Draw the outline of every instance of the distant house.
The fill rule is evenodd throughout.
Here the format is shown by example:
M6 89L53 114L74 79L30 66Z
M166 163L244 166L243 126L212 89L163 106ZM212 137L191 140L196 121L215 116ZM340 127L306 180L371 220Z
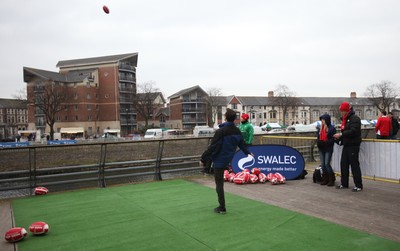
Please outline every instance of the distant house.
M136 98L135 108L137 113L137 118L138 130L145 127L146 117L148 123L147 127L166 127L160 124L165 124L168 117L169 119L169 114L164 113L166 112L165 108L167 103L162 93L160 92L150 92L148 93L137 93Z
M17 135L19 131L28 129L28 115L27 102L26 100L12 99L6 99L0 98L0 140L9 139L13 139Z

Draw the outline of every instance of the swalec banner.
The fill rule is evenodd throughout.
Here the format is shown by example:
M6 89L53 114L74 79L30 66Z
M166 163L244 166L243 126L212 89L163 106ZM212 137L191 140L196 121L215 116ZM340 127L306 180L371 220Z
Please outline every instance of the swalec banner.
M241 172L245 169L251 170L253 168L258 168L265 174L278 172L284 176L288 180L292 180L298 178L302 174L305 167L305 162L303 157L297 150L293 148L288 146L278 145L254 145L247 148L255 155L253 156L249 155L245 155L241 150L236 153L232 161L232 168L235 173Z

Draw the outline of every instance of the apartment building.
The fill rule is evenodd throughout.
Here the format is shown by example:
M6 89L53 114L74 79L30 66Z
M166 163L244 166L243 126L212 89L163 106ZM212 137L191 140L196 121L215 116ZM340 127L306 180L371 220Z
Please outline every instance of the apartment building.
M173 128L180 129L193 129L196 125L203 126L208 125L208 118L209 114L208 105L208 94L198 85L182 90L168 97L169 99L170 118L169 123Z
M134 100L136 93L136 70L138 57L138 53L130 53L117 55L59 61L56 66L59 68L59 72L55 72L27 67L23 68L24 81L27 85L28 107L28 119L29 127L39 130L43 133L50 131L46 123L46 116L42 110L37 107L38 103L44 95L50 95L46 91L46 86L51 86L53 91L61 91L63 94L62 110L56 113L54 130L59 132L61 128L76 127L83 127L87 136L101 135L104 129L108 128L121 130L121 136L125 136L137 130L137 125L136 112L134 108Z
M28 117L27 102L26 100L12 99L6 99L0 98L0 140L4 140L7 139L11 140L17 135L19 130L28 130Z

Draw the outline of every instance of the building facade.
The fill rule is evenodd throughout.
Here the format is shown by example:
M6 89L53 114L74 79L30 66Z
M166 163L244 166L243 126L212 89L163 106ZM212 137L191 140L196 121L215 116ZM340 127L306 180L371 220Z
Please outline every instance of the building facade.
M196 126L204 126L208 125L208 117L209 113L208 106L208 94L199 86L197 85L192 87L182 90L168 97L169 99L170 120L169 123L173 128L180 129L192 129Z
M28 117L27 102L26 100L12 99L0 99L0 140L14 140L14 138L18 133L18 131L27 130L28 126Z
M104 129L121 129L121 136L125 136L137 130L136 112L134 108L134 100L136 93L136 71L138 55L137 53L124 54L100 57L58 61L59 72L52 72L44 70L24 67L24 81L27 85L28 107L28 120L30 129L39 129L42 133L50 131L46 122L46 115L42 110L38 108L38 100L44 95L48 95L46 92L46 86L51 86L56 90L62 89L63 96L62 109L56 115L54 128L56 132L60 132L61 128L76 127L84 127L86 137L102 135Z

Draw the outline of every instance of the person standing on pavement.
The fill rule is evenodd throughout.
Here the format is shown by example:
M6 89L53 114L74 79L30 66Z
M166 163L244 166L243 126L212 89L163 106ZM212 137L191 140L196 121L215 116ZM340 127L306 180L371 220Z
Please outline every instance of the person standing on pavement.
M330 115L324 113L320 118L321 126L317 128L317 145L319 150L320 158L320 162L322 170L322 181L320 185L334 186L335 182L335 174L332 168L331 163L332 155L333 153L334 139L333 135L336 133L336 129L332 124Z
M216 190L218 197L219 206L213 210L215 213L226 214L226 209L224 193L224 170L227 170L235 154L238 146L246 155L252 155L245 145L242 134L234 122L236 118L236 112L231 109L227 109L225 116L226 122L221 125L219 129L215 133L210 144L201 156L200 165L203 166L207 161L211 160L215 178Z
M393 116L393 114L394 113L390 112L389 111L388 116L391 120L392 128L390 136L390 139L394 139L395 140L397 136L397 134L399 130L399 123L397 118Z
M250 122L248 121L249 119L249 115L247 114L242 114L241 119L241 124L240 122L239 128L242 134L246 145L251 145L253 140L254 134L254 129Z
M375 125L376 137L378 139L389 139L392 126L392 122L390 118L387 115L386 117L387 114L385 110L382 110L381 112L381 116L378 118L376 126Z
M343 102L339 107L342 117L341 132L334 134L334 138L338 140L339 142L343 146L340 164L341 170L341 183L336 187L339 189L345 189L349 187L349 168L351 165L351 170L353 175L353 179L355 186L352 191L357 192L362 191L363 187L361 170L359 160L359 156L361 140L361 120L355 113L348 102Z

